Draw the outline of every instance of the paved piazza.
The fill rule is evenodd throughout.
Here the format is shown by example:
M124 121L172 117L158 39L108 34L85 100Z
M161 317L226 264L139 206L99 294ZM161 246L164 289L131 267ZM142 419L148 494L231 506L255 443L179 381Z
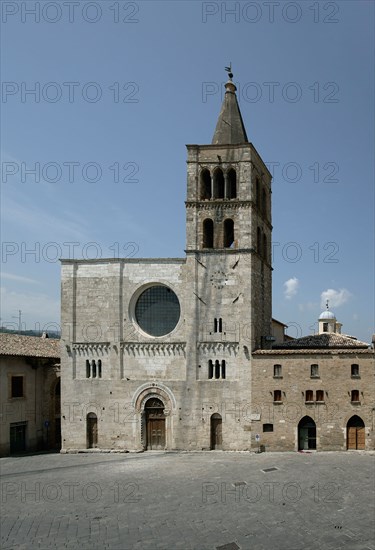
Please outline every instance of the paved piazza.
M208 550L248 550L374 549L374 454L358 451L342 453L236 453L213 451L209 452L148 452L137 454L50 454L1 459L2 549L61 549Z

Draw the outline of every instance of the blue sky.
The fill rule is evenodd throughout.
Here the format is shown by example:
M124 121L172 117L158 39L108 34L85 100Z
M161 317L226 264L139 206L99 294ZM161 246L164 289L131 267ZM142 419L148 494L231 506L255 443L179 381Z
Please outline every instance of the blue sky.
M346 333L370 342L373 330L374 228L374 6L373 2L276 2L272 8L265 2L21 2L2 2L1 200L2 204L2 324L15 323L20 308L25 329L59 322L60 272L58 257L183 257L185 244L186 143L210 144L222 101L225 67L231 60L247 136L273 171L273 316L290 325L289 335L311 334L326 297Z

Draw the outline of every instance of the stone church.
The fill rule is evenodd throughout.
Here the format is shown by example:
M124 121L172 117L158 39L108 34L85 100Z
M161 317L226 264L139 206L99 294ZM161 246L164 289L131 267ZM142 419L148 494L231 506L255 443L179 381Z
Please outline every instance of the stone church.
M221 450L282 449L331 448L329 437L319 439L320 426L301 392L314 391L307 388L311 373L304 374L302 364L318 363L311 346L293 355L291 342L280 342L277 350L272 330L271 203L271 174L254 146L248 139L236 96L236 88L230 76L211 145L187 145L186 254L185 258L62 260L62 295L61 420L63 452L97 449L121 452L152 449ZM340 368L342 358L351 365L360 363L362 387L373 369L373 351L352 339L348 342L357 355L340 354L337 360ZM333 431L335 435L334 448L347 448L346 422L365 404L362 395L362 404L342 415ZM366 392L363 433L366 425L366 448L372 448L374 440L370 396L372 378ZM289 396L301 400L301 408L290 421L278 416L285 407L291 382L294 389ZM278 410L272 417L259 406L259 399ZM323 391L328 391L334 377L332 371ZM336 359L320 370L322 375L332 366ZM362 366L362 356L367 360L366 367ZM292 370L298 381L292 381ZM311 431L312 421L317 431Z

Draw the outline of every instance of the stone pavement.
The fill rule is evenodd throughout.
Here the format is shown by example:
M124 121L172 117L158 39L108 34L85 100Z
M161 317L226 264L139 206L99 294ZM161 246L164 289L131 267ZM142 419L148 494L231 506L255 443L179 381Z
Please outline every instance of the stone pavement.
M1 473L1 549L37 549L196 550L317 550L375 550L374 533L373 494L375 473L374 454L362 452L310 453L270 453L212 452L147 452L139 454L50 454L0 459Z

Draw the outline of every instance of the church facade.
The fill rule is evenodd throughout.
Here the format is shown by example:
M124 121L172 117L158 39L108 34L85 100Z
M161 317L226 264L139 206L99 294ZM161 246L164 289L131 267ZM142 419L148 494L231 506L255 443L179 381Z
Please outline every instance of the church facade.
M276 360L272 353L286 354L290 361L290 350L272 350L271 175L254 146L248 140L236 96L236 88L230 77L226 85L225 96L211 145L187 145L186 258L71 260L62 260L62 343L61 360L62 406L62 451L78 451L93 449L120 451L138 451L150 449L223 450L255 450L263 440L264 413L253 407L264 390L260 373L266 363L272 370ZM268 435L267 446L273 449L299 449L298 423L301 419L296 417L291 432ZM366 436L366 448L373 447L373 429ZM340 444L344 449L346 440L345 434Z

